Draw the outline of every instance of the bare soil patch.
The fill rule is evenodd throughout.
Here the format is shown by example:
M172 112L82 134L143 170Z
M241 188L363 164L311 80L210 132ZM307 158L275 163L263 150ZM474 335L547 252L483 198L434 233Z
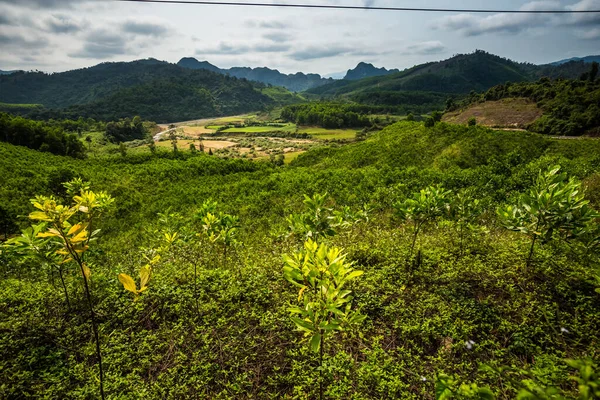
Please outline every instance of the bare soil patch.
M497 127L517 129L524 129L529 125L542 116L542 110L537 107L536 103L528 99L522 98L510 98L497 101L489 101L482 103L473 105L466 109L461 111L444 114L443 121L458 124L466 124L470 118L474 117L479 125L491 127Z

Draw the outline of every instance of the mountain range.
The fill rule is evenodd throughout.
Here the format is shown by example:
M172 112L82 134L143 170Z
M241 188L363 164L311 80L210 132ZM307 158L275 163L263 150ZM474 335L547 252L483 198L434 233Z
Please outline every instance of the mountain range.
M535 81L542 77L557 78L578 78L591 68L584 60L570 61L557 65L538 65L516 62L479 50L473 53L456 55L450 59L418 65L402 71L377 68L370 64L360 62L355 69L349 70L343 80L324 79L320 75L299 73L287 75L271 69L238 67L223 70L207 62L185 57L177 65L153 59L124 62L103 63L95 66L61 73L25 72L21 71L6 75L0 75L0 102L13 104L37 104L41 106L23 108L40 117L76 117L83 116L109 120L137 115L158 122L168 122L254 111L267 107L299 102L314 98L349 100L369 105L397 106L399 112L426 112L443 108L447 97L461 97L472 91L483 92L496 85L511 82ZM296 91L306 88L301 97L280 86Z
M176 64L182 67L195 70L207 70L238 78L261 82L262 83L275 86L281 86L287 89L295 92L299 92L334 81L330 78L322 78L319 74L305 74L301 72L293 74L284 74L276 70L270 69L266 67L253 68L245 67L235 67L227 69L221 69L206 61L199 61L195 58L187 57L182 59Z
M306 93L327 97L342 97L368 104L400 104L406 101L407 93L419 93L422 98L424 93L442 93L452 95L466 94L472 91L481 92L501 83L512 82L533 81L545 76L552 78L577 78L583 73L589 71L589 65L581 61L572 61L558 65L538 65L523 63L518 63L477 49L474 53L456 55L450 59L418 65L400 72L357 80L343 80L310 89Z
M596 62L600 63L600 55L591 55L593 56L578 57L574 57L566 59L565 59L551 63L551 65L560 65L573 61L582 61L585 63L589 63Z

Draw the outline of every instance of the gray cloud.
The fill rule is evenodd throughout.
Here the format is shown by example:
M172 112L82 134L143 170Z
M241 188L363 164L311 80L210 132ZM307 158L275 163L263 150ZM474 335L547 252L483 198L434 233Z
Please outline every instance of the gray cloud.
M263 35L263 39L264 38L271 41L280 43L287 42L291 41L293 38L291 35L283 32L271 32Z
M277 43L267 43L265 44L258 44L251 47L251 50L262 53L287 52L291 49L291 45L289 44Z
M220 42L218 46L213 48L199 49L196 50L196 55L223 55L240 54L248 51L250 48L249 46L241 44L235 46L224 42Z
M46 47L49 43L47 39L43 37L39 37L33 38L27 37L15 32L11 33L7 32L0 32L0 45L5 48L22 49L37 49Z
M286 29L290 28L290 24L286 23L276 20L260 20L260 21L252 19L253 20L246 20L243 24L247 27L254 28L277 29Z
M591 13L589 14L580 14L574 15L568 20L568 24L580 27L585 26L593 27L597 28L600 24L600 13ZM571 10L577 11L600 10L600 0L582 0L575 4L565 7L566 9Z
M267 53L286 52L290 50L291 44L275 43L240 44L231 44L224 42L220 42L218 46L211 48L197 49L195 53L197 55L241 55L245 53L250 53L254 52L259 53Z
M445 45L438 41L430 41L418 43L408 46L403 54L431 55L436 54L443 53L446 49Z
M485 34L494 33L516 34L522 31L534 28L542 27L554 23L556 17L549 14L513 14L499 13L483 17L470 14L459 14L447 16L440 19L432 26L435 28L440 28L448 30L458 31L465 36L477 36ZM556 1L533 1L522 6L520 9L525 11L548 10L561 10L561 5Z
M327 58L343 55L366 56L370 56L382 54L383 53L372 50L367 50L363 49L359 46L352 46L341 44L332 44L334 45L312 46L308 46L290 54L291 58L297 61L303 61Z
M0 0L0 4L5 4L16 5L29 8L38 9L42 8L45 9L53 9L70 8L72 5L87 2L96 1L94 0Z
M121 28L123 32L142 35L158 37L170 35L171 31L170 27L166 23L162 21L154 20L149 20L129 19L122 24Z
M63 14L53 14L53 15L45 19L43 23L45 29L50 32L57 33L73 33L82 30L81 24L75 21L68 16Z
M81 49L68 55L71 57L78 58L96 58L94 59L110 58L117 55L128 54L127 44L130 40L126 37L115 33L112 33L105 29L96 29L88 34Z

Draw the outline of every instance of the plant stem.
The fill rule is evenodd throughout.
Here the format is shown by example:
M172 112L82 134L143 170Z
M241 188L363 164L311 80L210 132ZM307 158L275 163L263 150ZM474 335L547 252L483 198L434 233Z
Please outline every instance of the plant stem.
M100 379L100 385L101 399L105 400L105 396L103 384L104 378L102 363L102 356L101 354L99 338L94 309L88 283L88 279L85 273L83 261L75 250L71 245L68 239L60 226L55 226L60 233L67 249L80 268L82 274L91 320L92 328L94 336L98 360Z
M62 267L59 266L58 268L59 274L63 288L65 296L68 309L69 312L71 309L70 301L68 293L65 282L64 280Z
M532 240L530 249L528 257L526 264L527 267L530 267L530 264L533 256L535 243L536 243L537 237L538 236L534 235Z
M319 391L320 395L320 400L324 399L323 398L323 365L324 345L324 339L323 334L321 334L320 341L320 352L319 369L320 373L319 382L320 387Z

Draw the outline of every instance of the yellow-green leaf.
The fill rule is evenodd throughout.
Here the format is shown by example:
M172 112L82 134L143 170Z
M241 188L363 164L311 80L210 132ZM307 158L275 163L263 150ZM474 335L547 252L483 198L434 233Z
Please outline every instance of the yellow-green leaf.
M148 263L140 269L140 287L142 291L146 286L150 278L151 271L151 267Z
M34 211L29 214L29 218L34 220L51 221L51 220L45 212L41 211Z
M91 274L91 270L85 263L83 266L83 270L85 278L88 280L90 279Z
M134 281L129 275L122 273L118 275L118 279L123 285L125 290L132 292L132 293L137 294L137 289Z
M70 235L72 235L79 231L83 228L83 224L79 223L74 225L73 225L69 230L67 234Z

